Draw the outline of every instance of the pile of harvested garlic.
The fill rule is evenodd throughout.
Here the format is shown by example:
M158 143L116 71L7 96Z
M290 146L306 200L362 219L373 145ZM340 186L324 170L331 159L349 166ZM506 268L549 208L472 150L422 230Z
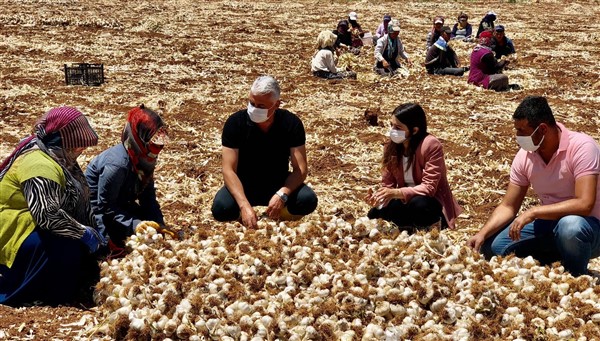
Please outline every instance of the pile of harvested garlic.
M398 340L402 339L443 340L496 339L500 340L571 339L583 340L600 338L600 290L591 276L571 277L561 266L543 267L531 258L520 259L515 257L484 259L467 248L464 243L454 244L443 230L411 235L393 230L384 222L359 218L352 224L336 217L324 222L306 217L304 222L280 223L260 221L258 229L247 229L239 224L225 224L203 240L197 233L182 241L167 240L153 230L131 237L127 244L133 251L123 259L102 264L102 277L96 291L100 304L100 322L88 331L88 336L139 339L143 338L199 340L209 338L225 340L361 340Z

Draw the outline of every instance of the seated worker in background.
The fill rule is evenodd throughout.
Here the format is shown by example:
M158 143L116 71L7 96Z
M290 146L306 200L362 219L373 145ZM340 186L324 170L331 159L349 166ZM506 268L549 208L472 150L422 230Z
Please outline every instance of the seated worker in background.
M392 19L390 14L386 14L383 16L383 20L378 27L375 34L374 39L374 44L376 44L378 39L382 37L386 34L388 33L387 30L388 25Z
M329 30L321 31L318 37L316 46L318 50L312 58L311 67L314 76L327 79L336 79L351 78L356 79L356 72L348 71L336 67L334 54L333 53L336 36Z
M480 35L479 44L474 47L470 57L470 71L468 81L468 83L484 87L482 88L498 91L509 90L509 83L508 76L501 73L503 68L508 62L507 60L497 61L491 48L491 43L492 33L489 31L485 31Z
M352 47L352 35L349 28L349 24L348 20L339 20L336 30L333 30L332 33L336 35L336 40L334 44L335 49L337 55L347 52L351 52L357 55L356 51L360 50Z
M437 41L441 34L441 30L444 24L445 20L443 16L436 16L433 22L434 22L433 26L431 30L427 35L426 40L426 51L431 46Z
M452 48L447 44L450 40L451 30L447 25L441 28L442 34L436 43L435 43L428 49L425 62L426 68L429 74L462 76L466 70L462 67L459 67L460 63L456 54Z
M410 64L410 60L399 37L400 28L396 21L391 21L388 26L388 34L385 35L378 40L374 53L376 63L374 67L374 71L381 75L393 75L397 69L401 67L400 58L404 59L408 63Z
M366 200L373 208L367 213L370 219L380 218L394 223L401 229L421 229L440 222L442 228L448 227L455 228L455 220L462 210L454 198L447 180L447 173L442 145L438 139L427 132L427 125L425 112L419 104L407 103L399 106L393 111L390 121L390 140L385 144L382 163L383 169L382 187L368 194Z
M491 46L492 44L492 49L495 53L495 58L499 59L503 56L507 56L515 53L515 49L512 40L508 38L505 34L505 27L502 25L497 25L494 30L494 33L492 39Z
M153 227L158 231L175 236L172 232L166 228L162 212L157 201L154 183L154 172L158 155L163 148L168 138L166 128L160 116L155 112L147 108L143 104L130 110L121 137L122 142L104 151L92 160L86 170L86 177L90 187L90 199L95 216L97 224L105 230L110 238L110 245L112 252L119 252L128 237L149 227Z
M106 245L106 241L96 226L90 206L87 183L77 160L84 149L97 144L98 137L83 114L73 107L58 107L50 110L35 123L33 135L21 141L15 150L0 166L0 304L15 306L41 301L51 305L72 303L75 298L91 302L93 287L99 279L99 267L93 254ZM83 292L87 297L80 297Z
M494 22L497 18L497 16L495 12L491 11L489 11L480 22L477 33L476 34L476 38L479 38L481 33L485 31L493 31L493 30L495 26Z
M349 30L352 36L352 44L351 46L355 48L359 48L363 46L363 42L362 39L365 34L361 26L357 21L358 16L356 12L350 12L348 16L348 20L350 24Z
M465 41L469 41L472 37L472 25L468 21L468 15L462 11L458 16L458 20L452 28L451 39L461 40Z
M301 120L295 114L280 108L280 88L278 82L270 76L261 76L254 81L248 96L248 108L232 114L225 123L222 135L222 154L223 174L225 185L217 192L212 205L212 214L217 221L233 221L241 218L241 223L247 227L256 227L259 219L252 206L268 206L265 213L272 219L296 219L315 211L318 202L317 197L311 188L304 184L308 171L305 144L305 131ZM292 172L288 171L291 162Z
M557 123L546 99L540 96L528 96L519 105L513 115L514 127L516 131L516 141L520 147L511 165L509 185L502 201L479 232L469 239L468 244L473 249L481 252L488 258L495 256L506 256L513 253L518 257L532 256L545 265L560 260L565 269L575 276L587 274L589 260L600 256L600 185L598 178L600 171L600 149L596 141L588 135L568 130L564 125ZM542 204L535 205L518 214L530 186Z

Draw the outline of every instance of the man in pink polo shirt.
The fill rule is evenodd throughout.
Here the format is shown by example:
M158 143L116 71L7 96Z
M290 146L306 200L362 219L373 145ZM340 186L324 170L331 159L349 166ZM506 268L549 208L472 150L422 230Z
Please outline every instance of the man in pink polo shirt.
M488 257L513 253L520 257L531 255L545 264L560 260L565 269L575 276L586 274L589 259L600 256L600 191L598 179L600 172L600 147L589 135L570 131L563 125L556 122L546 99L540 96L530 96L525 98L517 108L513 116L519 150L512 163L508 188L502 201L480 231L468 240L468 245ZM529 186L533 188L542 204L523 211L517 216Z

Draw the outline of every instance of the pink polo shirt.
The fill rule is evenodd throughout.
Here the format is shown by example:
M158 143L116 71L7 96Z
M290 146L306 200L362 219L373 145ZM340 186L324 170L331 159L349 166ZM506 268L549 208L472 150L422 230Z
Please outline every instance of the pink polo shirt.
M600 174L600 148L593 138L585 134L567 130L562 124L557 123L561 131L559 147L547 165L537 152L528 152L522 149L516 154L511 167L510 182L520 186L531 186L541 201L542 205L552 204L574 198L575 190L575 180L583 176L589 175ZM591 215L600 219L600 180L597 185L596 200Z

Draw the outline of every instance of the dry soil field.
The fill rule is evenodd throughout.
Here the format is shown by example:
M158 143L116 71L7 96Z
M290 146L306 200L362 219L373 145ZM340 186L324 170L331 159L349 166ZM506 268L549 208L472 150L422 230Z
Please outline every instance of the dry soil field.
M171 144L161 153L156 173L159 199L169 224L185 232L185 240L132 241L137 250L121 261L104 265L100 291L104 304L89 310L72 307L34 307L14 309L0 305L0 339L172 338L193 339L391 339L600 339L600 288L593 277L571 278L559 266L539 267L532 261L511 258L485 262L465 248L465 240L481 226L506 189L510 163L517 150L510 117L521 99L532 94L547 96L558 120L599 140L600 87L598 2L544 1L436 1L216 1L0 0L0 158L4 158L43 112L58 105L73 105L88 114L101 138L98 146L87 150L80 160L84 166L98 152L118 142L127 110L140 103L160 110L170 128ZM271 74L281 82L284 107L298 114L306 126L310 172L307 180L319 196L318 211L298 222L280 223L262 219L258 230L213 221L210 214L211 199L222 184L220 169L220 131L228 115L246 106L246 95L253 80L260 74ZM379 163L390 111L400 103L419 102L427 112L430 131L443 141L451 186L464 211L454 231L406 236L384 223L364 219L369 207L361 199L379 180ZM445 15L451 24L460 11L467 12L474 27L488 10L495 10L518 49L507 75L524 90L499 93L488 92L466 84L466 78L428 76L423 68L425 36L435 15ZM379 78L372 75L373 48L365 48L355 62L358 80L328 82L310 76L310 61L318 31L331 28L350 11L358 12L361 25L373 32L386 12L401 20L401 38L414 63L401 78ZM76 62L105 63L106 83L99 87L64 86L63 64ZM466 65L472 44L451 42ZM366 110L380 112L379 126L368 125L363 117ZM600 262L591 262L591 269L600 271ZM532 195L525 204L537 204Z

